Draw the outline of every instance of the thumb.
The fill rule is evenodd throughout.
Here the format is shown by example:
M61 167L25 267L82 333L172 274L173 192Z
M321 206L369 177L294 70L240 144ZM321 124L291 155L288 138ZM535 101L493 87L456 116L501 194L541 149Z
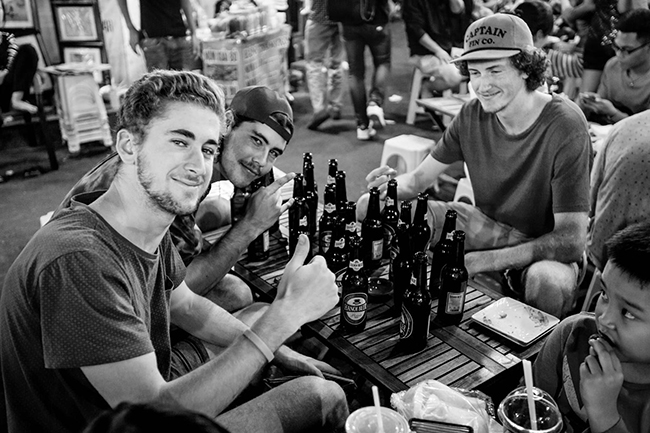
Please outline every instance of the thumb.
M291 259L288 263L285 269L285 274L292 274L297 271L300 267L304 265L304 262L309 252L310 244L309 238L304 234L300 234L294 253Z

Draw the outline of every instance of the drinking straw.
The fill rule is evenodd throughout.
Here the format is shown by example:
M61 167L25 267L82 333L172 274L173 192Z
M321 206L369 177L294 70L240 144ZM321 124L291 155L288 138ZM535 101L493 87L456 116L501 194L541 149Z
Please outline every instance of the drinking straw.
M378 390L377 386L372 385L372 390L374 402L374 405L376 410L377 420L377 433L384 433L383 425L383 421L381 413L381 408L379 398Z
M529 411L529 415L531 422L531 430L537 430L537 422L536 411L534 403L533 392L533 384L532 369L531 364L529 360L522 360L524 372L524 376L527 394L527 399Z

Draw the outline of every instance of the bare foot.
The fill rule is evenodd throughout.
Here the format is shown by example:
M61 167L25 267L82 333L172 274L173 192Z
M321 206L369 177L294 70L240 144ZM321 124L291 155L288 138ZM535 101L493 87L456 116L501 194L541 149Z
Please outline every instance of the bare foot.
M25 101L21 100L12 100L11 106L12 105L13 110L23 111L27 112L31 114L36 114L38 110L37 107Z

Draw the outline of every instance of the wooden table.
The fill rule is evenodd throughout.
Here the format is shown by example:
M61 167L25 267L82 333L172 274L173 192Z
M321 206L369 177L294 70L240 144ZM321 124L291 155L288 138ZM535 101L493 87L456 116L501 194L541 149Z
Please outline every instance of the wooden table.
M502 296L476 281L471 281L467 291L465 312L462 323L458 326L438 327L432 321L427 348L419 353L411 354L400 353L396 346L398 342L399 318L394 314L392 298L369 302L367 328L359 334L342 334L339 330L339 306L333 309L320 320L306 324L303 328L303 334L315 336L327 346L342 356L366 377L385 391L396 392L406 389L425 379L435 379L447 385L468 389L480 389L485 391L507 377L520 377L519 361L534 356L541 347L541 340L525 349L469 321L469 317ZM245 253L234 267L234 272L252 287L258 299L268 301L272 300L288 259L286 234L276 233L271 236L270 257L265 262L249 262ZM286 213L280 220L281 230L287 230ZM437 307L437 300L433 301L433 313Z

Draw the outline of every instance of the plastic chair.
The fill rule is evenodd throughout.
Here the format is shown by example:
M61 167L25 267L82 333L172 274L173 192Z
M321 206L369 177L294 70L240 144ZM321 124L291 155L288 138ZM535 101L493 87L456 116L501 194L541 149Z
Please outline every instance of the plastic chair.
M591 280L582 306L581 311L590 311L594 300L600 293L603 289L601 272L597 268L593 275Z
M420 98L421 91L422 87L422 81L426 76L419 68L415 67L413 72L409 102L407 114L406 119L406 124L413 125L415 121L416 114L426 114L423 108L417 105L416 101Z
M400 174L408 172L416 168L427 155L434 144L434 141L423 137L408 134L404 134L385 140L380 165L388 165L396 170Z

